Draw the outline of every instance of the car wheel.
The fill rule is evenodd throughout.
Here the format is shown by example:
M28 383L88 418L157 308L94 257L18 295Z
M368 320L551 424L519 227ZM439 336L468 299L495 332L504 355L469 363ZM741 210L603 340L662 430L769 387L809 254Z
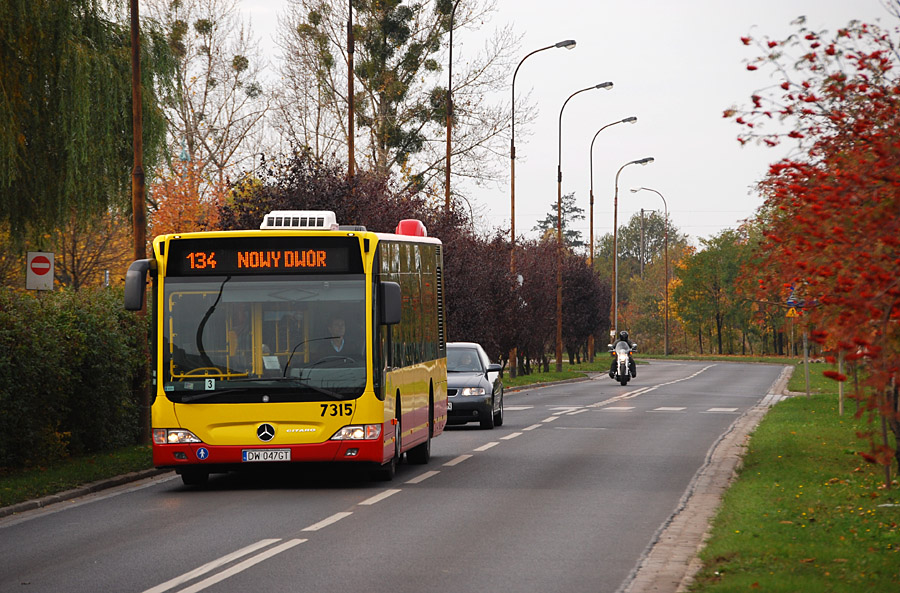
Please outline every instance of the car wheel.
M493 414L494 425L499 427L503 425L503 409L504 401L503 394L501 391L500 398L500 403L498 411Z
M480 421L480 427L483 429L493 429L495 425L493 409L493 405L492 403L487 412Z

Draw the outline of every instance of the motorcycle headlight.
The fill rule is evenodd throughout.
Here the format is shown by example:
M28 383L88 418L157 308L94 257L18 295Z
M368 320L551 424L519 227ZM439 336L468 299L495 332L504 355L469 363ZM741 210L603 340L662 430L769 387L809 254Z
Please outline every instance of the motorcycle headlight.
M481 396L485 395L486 391L483 387L468 387L464 388L460 391L460 395L465 396Z

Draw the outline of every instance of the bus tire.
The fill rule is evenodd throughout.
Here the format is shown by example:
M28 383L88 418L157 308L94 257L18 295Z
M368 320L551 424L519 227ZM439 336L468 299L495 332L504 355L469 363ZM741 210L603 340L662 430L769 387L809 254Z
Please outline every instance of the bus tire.
M398 393L395 406L394 439L394 454L390 461L376 468L374 475L375 479L379 481L392 481L396 474L397 466L400 460L401 452L401 414L399 393Z
M209 472L195 469L184 469L180 474L184 485L189 486L201 486L207 483L209 476Z
M434 422L434 412L433 395L429 401L429 412L426 441L407 452L407 459L409 463L420 465L426 464L430 461L431 455L431 444Z

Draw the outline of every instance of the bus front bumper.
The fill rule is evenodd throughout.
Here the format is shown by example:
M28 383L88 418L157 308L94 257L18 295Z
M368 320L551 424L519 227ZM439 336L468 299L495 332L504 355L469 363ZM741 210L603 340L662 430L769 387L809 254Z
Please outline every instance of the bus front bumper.
M326 462L368 462L383 463L386 448L382 441L363 440L353 441L341 441L334 440L321 443L311 444L214 446L203 443L177 444L153 444L153 465L158 468L169 468L211 466L240 466L255 465L259 462L321 463Z

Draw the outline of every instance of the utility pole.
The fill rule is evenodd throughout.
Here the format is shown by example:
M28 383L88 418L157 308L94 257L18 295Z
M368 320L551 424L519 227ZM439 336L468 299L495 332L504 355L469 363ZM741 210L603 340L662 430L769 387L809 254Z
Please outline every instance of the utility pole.
M133 258L137 260L146 258L146 227L145 182L143 166L142 121L142 105L139 20L138 0L130 0L132 84L133 151L132 192L133 230ZM142 389L139 419L141 430L141 443L150 444L150 394L151 384L149 383ZM137 313L143 317L146 313L146 308Z

